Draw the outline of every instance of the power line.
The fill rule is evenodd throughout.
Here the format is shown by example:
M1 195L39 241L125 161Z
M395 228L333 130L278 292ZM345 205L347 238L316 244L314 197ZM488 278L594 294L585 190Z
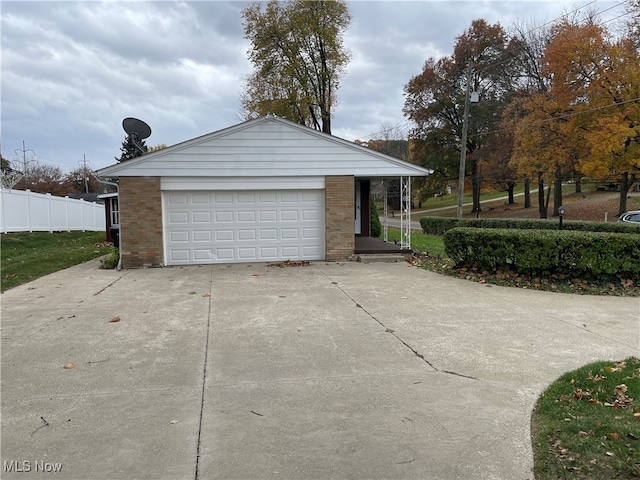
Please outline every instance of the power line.
M524 38L535 31L555 23L559 20L563 19L596 2L598 0L593 0L586 4L556 18L532 29L522 34L522 38ZM514 51L502 53L498 58L505 55L504 60L498 61L476 70L476 74L484 71L501 65L513 59L513 54L523 50L525 47L524 45ZM626 1L622 1L604 10L596 12L599 15L625 4L626 4ZM626 12L618 16L599 23L604 24L630 14L632 12Z
M609 108L624 105L629 103L640 102L640 96L632 99L620 102L617 102L610 104L576 112L572 112L564 115L552 116L549 118L519 125L515 127L504 128L470 135L470 137L475 137L514 130L519 127L530 127L550 122L552 121L564 119Z
M567 17L597 2L597 0L592 0L585 4L544 23L544 24L537 26L524 33L523 36L526 36L535 31L557 22L557 21ZM403 119L392 127L360 137L358 139L371 139L376 136L395 129L408 127L413 121L409 119ZM499 56L505 56L509 55L509 57L504 59L485 66L480 69L476 70L476 74L482 72L488 69L496 67L511 60L514 52L512 51L503 53ZM627 3L626 1L622 1L612 6L600 11L596 12L597 16ZM602 25L631 14L633 12L625 12L625 13L601 22ZM524 47L523 45L520 49L521 51Z

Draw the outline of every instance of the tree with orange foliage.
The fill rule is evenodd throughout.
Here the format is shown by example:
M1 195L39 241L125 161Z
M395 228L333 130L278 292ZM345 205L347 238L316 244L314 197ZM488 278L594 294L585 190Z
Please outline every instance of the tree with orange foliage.
M550 90L532 96L523 102L524 113L516 130L516 146L513 159L522 168L534 158L539 178L553 176L556 183L555 208L561 204L561 183L574 170L579 170L584 174L597 179L617 175L621 177L620 211L626 210L626 195L640 168L640 58L634 44L629 37L613 42L604 27L596 23L594 18L581 23L564 19L553 26L553 39L546 47L543 59L544 69L551 78Z

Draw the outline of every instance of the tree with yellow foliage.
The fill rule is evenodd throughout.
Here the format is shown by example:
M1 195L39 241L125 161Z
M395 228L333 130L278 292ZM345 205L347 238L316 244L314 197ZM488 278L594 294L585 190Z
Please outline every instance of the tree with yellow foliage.
M625 211L627 193L640 172L640 55L630 35L614 41L605 28L591 18L581 24L564 19L553 27L553 39L546 47L543 59L544 69L551 79L551 86L547 92L540 92L522 101L523 114L517 124L514 160L521 170L534 168L540 177L553 175L557 188L572 170L577 169L583 174L595 179L604 179L614 175L620 178L620 211ZM556 209L559 204L557 196L561 189L556 188Z

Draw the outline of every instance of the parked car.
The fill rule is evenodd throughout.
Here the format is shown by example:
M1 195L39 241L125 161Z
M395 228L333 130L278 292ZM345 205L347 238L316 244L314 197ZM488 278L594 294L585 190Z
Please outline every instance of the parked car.
M618 218L618 222L621 222L633 224L640 226L640 210L636 211L630 211L623 214Z

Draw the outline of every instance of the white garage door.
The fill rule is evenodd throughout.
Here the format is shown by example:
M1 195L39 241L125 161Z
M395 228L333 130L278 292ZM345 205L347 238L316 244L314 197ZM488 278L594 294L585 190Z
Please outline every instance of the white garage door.
M324 258L324 190L285 190L278 191L165 191L163 195L165 252L165 261L167 265L250 262L254 261L317 260Z

